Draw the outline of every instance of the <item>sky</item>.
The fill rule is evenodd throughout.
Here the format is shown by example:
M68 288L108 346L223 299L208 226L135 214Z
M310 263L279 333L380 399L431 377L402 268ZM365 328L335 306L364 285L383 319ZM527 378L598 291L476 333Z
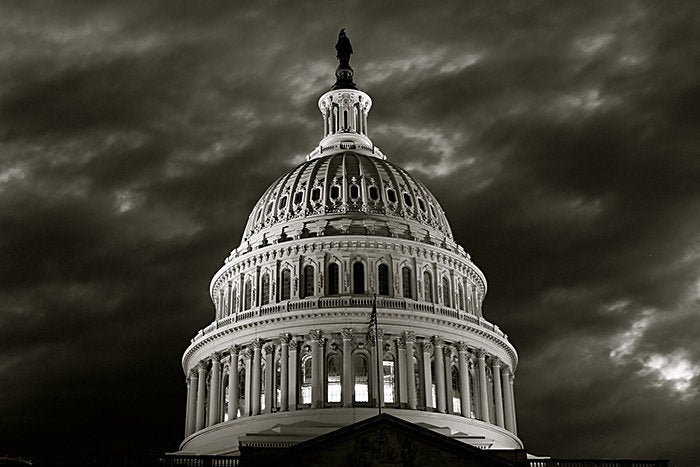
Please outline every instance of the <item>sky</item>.
M301 162L318 143L323 129L316 101L333 83L337 30L345 27L354 47L355 82L373 98L369 135L387 157L426 184L441 202L457 240L486 275L489 285L484 316L505 331L520 354L515 386L519 435L530 453L562 457L667 458L676 466L700 465L700 64L700 3L692 1L519 1L363 2L330 0L319 2L42 2L0 2L0 453L40 459L79 459L82 455L173 452L183 438L186 388L180 356L196 332L215 318L207 286L229 251L238 246L250 210L269 183Z

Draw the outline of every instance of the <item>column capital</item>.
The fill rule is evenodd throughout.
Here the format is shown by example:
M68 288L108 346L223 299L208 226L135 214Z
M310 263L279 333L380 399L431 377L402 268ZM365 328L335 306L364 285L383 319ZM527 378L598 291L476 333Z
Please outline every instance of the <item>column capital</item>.
M204 360L203 360L199 362L197 366L197 369L199 373L206 372L208 368L208 362Z
M495 356L491 358L491 364L494 369L500 368L501 364L502 364L501 360L497 357L496 358Z
M230 355L233 357L235 356L237 357L241 349L241 346L236 344L237 345L234 345L230 346L228 350Z
M353 336L353 329L351 328L345 328L341 329L341 335L343 340L351 340Z
M433 336L432 339L433 345L437 347L441 347L444 345L444 341L442 337L438 336Z
M299 343L298 345L298 341L292 338L289 342L289 349L295 351L297 350Z
M279 338L281 345L288 345L290 341L291 337L292 336L288 333L283 333L279 335Z
M274 353L274 346L270 343L268 343L264 345L263 350L266 356Z
M409 342L414 343L416 338L415 332L413 331L405 331L403 335L404 335L404 338L405 342Z
M248 360L252 358L253 353L251 349L249 348L243 352L244 358Z
M396 345L399 350L404 350L406 347L406 343L403 337L398 337L396 338L395 339Z
M198 376L198 374L195 368L192 368L188 373L188 378L190 379L197 378Z
M253 348L256 349L261 349L263 345L264 341L260 338L257 338L253 340Z
M484 349L477 349L476 351L476 355L478 359L483 360L485 360L487 353Z
M509 367L508 366L504 364L505 365L501 366L501 374L510 377L512 373Z
M317 329L311 331L310 334L312 340L318 341L323 337L323 333L322 330Z
M443 349L444 356L450 359L452 358L453 353L453 349L450 345L446 346Z
M221 359L222 353L217 351L217 352L212 353L211 358L212 365L213 364L217 364L219 363Z
M458 342L457 343L457 349L459 353L464 353L468 352L469 348L468 344L466 342L460 341Z
M426 353L431 354L433 351L433 344L428 341L424 341L422 346L423 348L423 352Z

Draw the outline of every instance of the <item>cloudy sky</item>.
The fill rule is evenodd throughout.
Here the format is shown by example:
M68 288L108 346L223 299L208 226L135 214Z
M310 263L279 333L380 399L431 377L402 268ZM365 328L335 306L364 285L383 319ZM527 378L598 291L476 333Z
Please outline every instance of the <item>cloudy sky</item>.
M179 360L192 335L214 318L207 285L229 251L238 245L249 211L264 189L317 145L323 127L315 101L333 82L337 30L345 26L353 43L356 82L375 99L369 126L373 141L388 157L423 181L441 201L457 237L488 277L485 317L505 330L521 355L516 381L519 433L530 452L552 456L669 458L680 466L700 464L700 95L700 4L692 1L472 2L456 0L429 7L418 3L337 1L240 4L232 2L0 2L0 454L68 458L85 453L144 453L176 450L184 431L185 381Z

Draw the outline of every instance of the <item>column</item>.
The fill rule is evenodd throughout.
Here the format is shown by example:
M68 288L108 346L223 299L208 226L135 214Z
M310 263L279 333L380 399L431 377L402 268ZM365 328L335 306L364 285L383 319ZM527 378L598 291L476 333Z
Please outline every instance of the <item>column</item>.
M293 337L289 342L289 360L288 383L288 410L297 410L297 399L299 390L297 384L297 377L299 370L299 365L297 353L298 343Z
M252 366L251 362L252 360L252 352L250 348L245 351L244 356L245 379L244 384L244 407L242 411L242 416L251 416L251 406Z
M395 384L398 385L398 400L401 408L405 408L407 403L407 392L406 383L407 379L406 374L406 359L405 348L406 346L403 337L395 338L397 354L398 373L395 377Z
M431 353L433 350L433 345L429 342L423 342L422 347L423 347L424 383L424 387L426 411L430 408L434 407L432 395L432 386L431 363Z
M311 331L312 349L312 399L310 407L315 408L322 407L322 390L321 371L323 367L321 360L320 341L322 337L322 331L318 330Z
M343 407L352 407L352 394L353 390L352 371L352 338L353 330L350 328L341 329L341 333L343 345L343 362L342 385L342 399Z
M506 366L501 367L501 376L504 399L505 419L505 428L509 431L514 432L514 418L511 389L510 386L510 369Z
M494 391L496 424L501 427L505 427L504 420L504 413L503 400L500 375L500 368L501 362L497 357L492 359L492 368Z
M509 389L511 401L511 410L513 417L513 428L512 433L517 436L517 417L515 408L514 387L514 380L515 376L512 372L509 379L510 379Z
M186 426L186 437L195 432L196 426L197 395L198 381L197 371L193 369L189 373L187 409Z
M406 378L405 385L407 389L408 407L413 410L416 410L416 398L414 352L415 333L412 330L404 333L405 348L406 356Z
M280 373L280 411L288 411L289 405L289 375L288 377L289 369L289 346L290 334L281 334L279 337L281 346L280 365L281 370Z
M446 413L454 413L453 399L452 376L452 348L446 345L443 350L444 356L445 389L446 395Z
M251 405L252 415L256 415L260 414L261 390L261 350L263 342L261 338L256 338L253 342L253 357L251 381Z
M383 356L384 344L383 337L384 333L383 329L378 329L375 352L373 363L374 370L373 372L375 380L378 376L379 381L376 381L375 392L375 397L378 393L379 400L379 404L384 407L383 365ZM379 375L377 375L377 365L379 368Z
M275 392L273 383L276 369L274 363L274 347L270 342L263 347L265 358L265 413L273 413L273 402L276 398L273 398Z
M197 367L198 375L197 395L196 416L196 424L195 431L198 431L204 428L205 424L205 409L206 387L207 366L205 362L200 362Z
M445 377L443 353L443 339L437 336L433 336L434 354L434 364L437 405L437 410L442 413L445 413L446 409L446 404L445 397L446 393L445 388Z
M228 393L229 397L228 414L228 420L237 419L239 399L240 398L239 389L238 359L241 346L235 345L229 349L230 354L229 375L229 386Z
M482 348L477 351L480 397L480 403L481 419L486 422L490 422L489 411L488 392L485 361L486 353Z
M212 370L210 385L208 411L208 422L207 426L213 425L219 422L219 409L220 387L220 353L216 352L211 357Z
M460 390L460 399L462 410L462 415L469 418L471 415L471 399L469 383L469 367L467 359L467 354L468 348L467 344L463 342L459 342L457 345L458 352L459 366Z

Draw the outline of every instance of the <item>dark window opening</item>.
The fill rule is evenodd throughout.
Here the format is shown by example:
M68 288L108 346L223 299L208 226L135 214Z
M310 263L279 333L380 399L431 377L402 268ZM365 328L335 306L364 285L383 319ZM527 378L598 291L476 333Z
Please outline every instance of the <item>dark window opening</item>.
M312 201L316 202L320 200L321 196L321 188L319 187L315 187L312 191L311 197Z
M353 263L353 294L365 294L365 289L364 264L360 262Z
M334 200L336 200L340 198L340 187L336 185L335 185L331 187L330 192L330 198Z
M369 196L371 200L376 201L379 199L379 192L376 186L370 186L369 189Z
M314 296L314 267L310 265L304 266L304 297Z
M359 187L356 185L352 185L350 188L350 195L353 200L355 200L359 198L360 196L359 191Z
M331 263L328 268L328 295L335 295L339 294L339 267L337 263Z
M413 203L412 199L408 193L403 193L403 197L404 203L406 206L411 207L413 206Z
M387 197L388 201L392 203L396 203L397 201L396 192L392 189L388 189L387 192Z
M281 280L282 284L281 285L281 300L289 300L291 297L291 273L289 269L282 270Z
M379 295L389 295L389 267L385 264L380 264L378 267L378 271Z
M411 279L411 269L405 266L402 269L402 279L403 297L408 298L412 298Z

